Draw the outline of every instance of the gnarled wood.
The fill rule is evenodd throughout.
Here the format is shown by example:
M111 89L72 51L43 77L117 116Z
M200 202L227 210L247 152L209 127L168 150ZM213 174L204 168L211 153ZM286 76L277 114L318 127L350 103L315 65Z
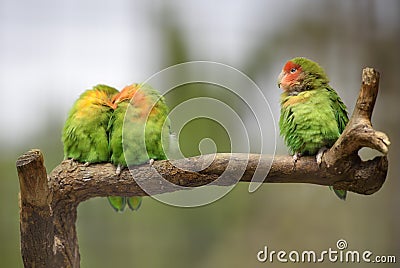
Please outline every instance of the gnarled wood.
M57 195L49 185L42 153L38 150L31 150L19 158L16 163L20 184L20 220L21 242L21 253L25 267L79 267L79 253L75 225L77 213L76 209L78 204Z
M359 150L364 147L375 149L386 155L387 154L390 143L389 139L385 133L373 129L371 121L372 114L379 88L379 80L380 76L378 72L372 68L364 68L362 75L362 83L360 91L353 114L350 120L342 134L329 151L324 154L323 160L328 167L335 165L336 162L344 160L352 155L356 155Z

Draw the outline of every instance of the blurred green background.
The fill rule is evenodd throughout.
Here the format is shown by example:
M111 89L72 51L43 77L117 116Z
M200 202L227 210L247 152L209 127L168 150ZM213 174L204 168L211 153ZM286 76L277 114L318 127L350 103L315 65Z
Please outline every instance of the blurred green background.
M193 60L210 60L233 66L246 74L256 82L269 102L275 119L279 117L279 90L276 85L276 78L286 60L296 56L306 56L320 63L328 73L332 85L339 93L351 112L357 96L363 67L376 67L381 73L380 89L373 116L374 127L387 133L391 139L388 177L382 189L370 197L350 193L346 202L339 201L326 187L296 184L278 185L264 185L254 193L247 193L248 184L239 184L226 196L214 203L196 208L175 208L146 197L138 213L115 214L104 197L92 199L79 205L77 227L82 267L236 267L289 266L282 263L258 263L256 253L266 245L272 250L311 250L320 251L335 248L337 239L346 239L351 250L370 250L376 255L395 255L400 262L399 161L398 104L400 100L398 89L397 73L400 60L400 2L395 0L335 1L302 0L278 1L112 1L100 0L55 2L50 0L28 1L0 0L0 84L2 99L1 111L0 156L0 267L22 267L19 244L18 180L14 163L19 155L32 148L40 148L44 154L48 173L63 159L60 133L69 108L82 91L98 83L104 83L120 88L130 83L143 81L153 74L171 65ZM182 131L180 142L186 156L199 154L198 142L203 138L212 137L221 153L231 148L226 139L226 132L217 125L203 120L195 120ZM204 87L192 90L187 85L184 91L171 92L166 98L171 107L194 96L208 96L223 100L243 115L247 113L238 100L227 91ZM364 267L363 263L332 263L325 261L324 267ZM278 136L277 154L287 154L286 148ZM369 158L376 153L365 150L362 157ZM302 262L296 267L309 267ZM266 139L266 143L273 143L273 139ZM387 264L380 267L397 267Z

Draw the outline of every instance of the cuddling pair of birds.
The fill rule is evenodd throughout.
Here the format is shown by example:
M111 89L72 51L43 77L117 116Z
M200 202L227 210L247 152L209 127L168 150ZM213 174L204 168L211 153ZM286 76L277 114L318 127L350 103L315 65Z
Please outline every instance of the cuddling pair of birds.
M134 84L126 87L120 92L113 88L105 85L98 85L82 94L70 111L63 129L62 137L65 158L87 163L110 162L117 166L115 174L119 174L123 167L142 164L148 161L166 159L163 144L168 141L169 129L168 108L163 97L157 91L147 84ZM278 87L284 89L280 99L281 111L279 124L280 133L293 156L295 162L302 155L316 155L316 161L320 164L323 152L333 145L343 131L348 121L346 107L334 89L330 87L328 77L324 71L317 63L305 58L298 57L286 62L278 79ZM131 210L137 210L141 203L141 197L108 197L111 206L117 211L123 212L127 204ZM340 199L344 200L346 196L346 191L331 188ZM136 153L145 139L147 153ZM130 139L122 141L122 130L129 132L123 135ZM134 127L124 128L124 121L128 122ZM129 162L125 159L124 150Z
M162 146L167 147L166 143L169 139L169 129L168 108L163 97L153 88L145 84L133 84L126 87L120 92L114 88L104 85L98 85L91 89L84 92L75 103L70 111L64 126L62 136L64 147L64 158L88 164L92 163L111 162L116 166L116 175L120 174L123 167L142 164L150 160L167 159ZM142 197L121 197L113 196L108 198L110 204L116 211L123 212L127 204L131 210L136 210L141 206ZM143 148L145 140L147 148Z

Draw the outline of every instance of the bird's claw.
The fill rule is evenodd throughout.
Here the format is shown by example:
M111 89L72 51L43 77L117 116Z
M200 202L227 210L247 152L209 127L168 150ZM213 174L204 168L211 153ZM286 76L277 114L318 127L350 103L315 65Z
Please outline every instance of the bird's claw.
M323 147L321 148L320 148L316 156L316 161L319 167L321 165L322 161L323 154L329 149L327 147Z
M118 165L115 172L118 177L121 173L122 169L122 168L120 164L118 164Z
M293 162L295 163L300 159L301 155L301 153L294 153L293 158Z
M149 159L149 165L151 168L155 160L153 159Z
M299 159L300 159L301 155L301 153L296 153L298 152L294 153L293 158L293 165L294 167L292 168L296 169L296 164Z
M74 159L72 158L67 161L69 161L69 165L71 169L73 167Z

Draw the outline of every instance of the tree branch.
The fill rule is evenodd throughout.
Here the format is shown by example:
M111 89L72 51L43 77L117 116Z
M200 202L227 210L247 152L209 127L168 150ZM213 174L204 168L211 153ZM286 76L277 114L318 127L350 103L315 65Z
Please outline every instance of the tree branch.
M371 194L379 190L385 181L388 168L388 161L386 156L379 156L372 160L362 162L357 153L360 148L369 147L377 150L386 155L390 143L386 134L374 130L370 121L378 90L379 73L367 67L363 72L361 89L354 112L346 128L333 147L324 154L322 166L318 166L314 157L302 157L294 166L292 156L269 156L254 154L242 154L238 153L206 155L171 161L157 161L151 166L147 164L125 169L118 177L115 173L115 167L111 164L94 164L87 166L81 163L65 160L47 176L42 155L39 150L31 150L17 160L17 167L20 184L20 199L21 251L25 267L79 267L80 258L75 227L78 203L93 197L106 196L139 196L160 194L179 190L179 186L192 187L209 184L218 185L234 185L237 181L250 182L258 168L268 174L263 182L274 183L308 183L322 185L332 185L336 188L350 191L361 194ZM271 163L269 173L265 166L259 163ZM225 180L218 180L224 174ZM243 171L239 167L245 167Z
M324 159L327 166L332 166L346 158L358 153L359 150L364 147L375 149L386 155L388 152L388 147L390 143L389 139L385 133L376 131L372 128L371 118L379 88L379 73L375 70L371 68L364 68L362 75L362 83L360 91L353 114L343 133L329 151L324 155Z
M77 214L77 203L62 197L51 188L47 176L42 153L38 150L32 150L19 157L16 164L20 183L20 220L21 242L21 253L25 267L79 267L79 253L75 225Z

